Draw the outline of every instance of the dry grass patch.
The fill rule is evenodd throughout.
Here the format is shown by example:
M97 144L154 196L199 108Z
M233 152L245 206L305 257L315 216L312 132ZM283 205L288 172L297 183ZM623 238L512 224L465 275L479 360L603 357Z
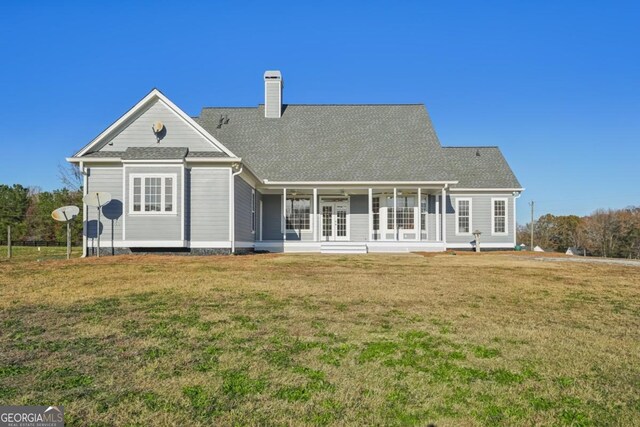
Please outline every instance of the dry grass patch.
M416 255L319 256L315 255L216 257L127 256L86 260L0 263L0 402L18 404L65 404L69 425L349 424L420 425L432 422L438 425L634 425L640 417L640 299L640 271L632 267L542 262L500 254L461 257L445 254L427 257Z

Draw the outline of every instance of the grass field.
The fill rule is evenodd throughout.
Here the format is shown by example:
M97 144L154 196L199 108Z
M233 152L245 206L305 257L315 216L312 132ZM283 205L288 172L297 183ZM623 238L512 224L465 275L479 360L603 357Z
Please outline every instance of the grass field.
M32 261L66 260L66 247L41 247L38 249L37 247L21 246L13 246L11 262ZM0 263L8 262L7 255L7 246L0 246ZM82 254L82 247L73 247L71 257L74 258L79 258Z
M265 255L226 257L131 256L33 262L26 258L0 262L0 404L64 404L67 425L87 426L136 425L427 425L640 425L640 269L635 267L548 262L502 254L460 255L441 254L433 256L409 255L324 256L314 255Z

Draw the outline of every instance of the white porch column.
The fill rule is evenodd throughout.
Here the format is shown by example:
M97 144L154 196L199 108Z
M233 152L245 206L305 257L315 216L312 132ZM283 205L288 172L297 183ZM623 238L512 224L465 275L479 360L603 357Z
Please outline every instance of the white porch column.
M314 242L318 242L318 231L319 221L320 223L318 216L318 207L319 203L318 198L318 193L317 188L313 188L313 218L312 222L313 230L313 238Z
M282 214L282 227L283 241L286 241L286 200L287 192L286 188L283 188L283 193Z
M369 231L367 240L369 241L373 240L373 221L372 200L372 188L368 188L368 217Z
M417 219L418 217L417 228L418 232L417 233L417 239L418 241L422 240L422 236L421 238L422 232L422 199L421 188L418 188L418 197L417 206L418 212Z
M394 207L393 212L393 218L394 236L394 240L398 240L397 218L397 188L394 187L393 196L393 203Z
M435 213L436 219L435 217L436 224L435 228L436 236L436 241L440 241L441 237L441 233L440 212L440 203L438 195L434 195L435 203Z
M442 240L446 245L446 229L447 231L446 222L446 208L447 204L446 200L446 190L444 187L442 190L442 201L441 205L442 215Z

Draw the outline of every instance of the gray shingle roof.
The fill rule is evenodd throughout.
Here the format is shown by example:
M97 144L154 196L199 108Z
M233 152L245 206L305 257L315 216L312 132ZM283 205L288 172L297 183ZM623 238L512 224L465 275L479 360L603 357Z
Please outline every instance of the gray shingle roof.
M458 188L519 188L520 184L497 147L442 147L424 105L285 105L281 119L268 119L264 117L264 106L236 108L230 107L217 107L203 108L200 116L193 119L235 154L241 157L259 178L273 181L457 181ZM111 157L126 160L178 159L186 157L228 157L225 153L190 151L185 147L132 147L124 151L102 151L87 154L83 157ZM218 128L221 116L229 119Z
M499 149L498 147L443 147L447 164L453 174L459 182L455 187L462 188L520 188L521 186Z
M187 147L128 147L122 157L122 160L155 160L178 159L184 159L189 151Z
M88 153L81 157L104 158L120 158L124 155L125 151L96 151L98 152L94 152Z
M282 117L278 119L268 119L264 117L264 105L255 108L205 108L195 120L224 145L237 155L261 178L276 181L437 181L456 179L447 168L441 147L424 105L286 105ZM221 115L230 119L218 129Z
M199 158L218 158L229 157L226 153L209 151L190 151L185 147L130 147L125 151L99 151L86 154L82 157L99 158L119 158L125 160L143 160L166 159L181 159L185 157L190 158L196 157Z
M187 158L193 157L204 158L213 158L211 157L220 158L229 157L226 153L222 152L206 151L189 151Z

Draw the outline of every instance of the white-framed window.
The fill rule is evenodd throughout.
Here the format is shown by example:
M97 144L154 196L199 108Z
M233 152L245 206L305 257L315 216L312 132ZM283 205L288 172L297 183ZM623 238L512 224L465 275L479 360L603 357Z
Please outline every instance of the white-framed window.
M508 198L492 198L491 201L492 214L491 218L492 224L492 234L497 235L504 235L508 234L507 227L507 214Z
M129 202L129 214L174 214L177 212L176 208L177 186L177 174L130 174Z
M310 221L311 201L310 197L294 197L286 199L286 229L289 231L306 230L310 230Z
M456 234L459 235L466 235L472 233L472 202L471 198L456 198Z
M251 221L252 233L255 233L256 227L256 192L254 188L250 191L252 192L251 199Z
M396 196L397 207L398 209L396 219L396 225L398 229L412 230L415 226L414 221L414 209L416 206L416 198L413 196ZM394 213L394 200L393 196L387 196L387 229L390 230L394 229L393 217Z

